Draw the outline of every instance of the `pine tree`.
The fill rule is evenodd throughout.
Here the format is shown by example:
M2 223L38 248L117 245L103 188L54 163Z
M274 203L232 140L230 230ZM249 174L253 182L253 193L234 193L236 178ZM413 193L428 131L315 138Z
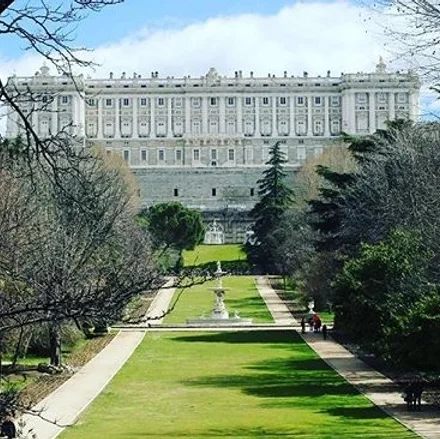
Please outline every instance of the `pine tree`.
M270 245L266 238L278 225L284 212L293 204L293 190L285 184L286 175L283 170L283 166L287 161L280 147L281 142L277 141L269 150L269 160L265 163L268 167L263 171L263 176L258 182L258 194L260 198L254 207L251 212L251 216L255 221L253 229L255 236L256 245L248 249L249 256L256 262L264 268L269 269L273 267L271 256Z

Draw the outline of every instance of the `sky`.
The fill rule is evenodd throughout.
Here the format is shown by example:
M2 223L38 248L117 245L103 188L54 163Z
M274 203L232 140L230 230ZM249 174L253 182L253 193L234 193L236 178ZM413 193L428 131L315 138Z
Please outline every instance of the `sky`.
M129 77L134 72L150 77L150 71L158 71L160 76L199 76L207 73L210 67L215 67L220 75L232 76L236 70L242 70L244 75L254 72L255 76L280 75L285 71L297 76L307 70L311 76L325 75L329 69L336 77L341 73L372 72L381 55L385 60L390 71L408 68L390 52L390 44L384 37L380 17L373 15L366 0L164 0L125 0L123 4L106 7L102 11L89 14L72 33L76 46L93 49L88 55L100 65L83 73L95 77L107 77L110 71L117 77L126 71ZM26 51L18 39L2 37L0 48L0 76L5 77L15 72L18 76L32 75L43 61L30 51ZM423 91L423 112L437 111L438 104L435 97ZM18 5L41 0L15 0Z

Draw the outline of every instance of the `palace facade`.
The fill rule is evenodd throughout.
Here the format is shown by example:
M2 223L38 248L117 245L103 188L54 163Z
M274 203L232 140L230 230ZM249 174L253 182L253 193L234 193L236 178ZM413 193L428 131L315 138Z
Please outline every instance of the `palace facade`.
M241 241L246 227L234 227L231 222L243 220L256 201L257 183L268 157L268 149L279 140L288 160L286 167L291 177L307 158L320 154L323 149L332 145L342 131L353 135L365 135L385 126L385 121L400 118L418 120L420 81L412 72L388 73L382 59L373 73L343 74L333 77L329 71L325 76L311 77L305 71L302 76L290 76L286 72L281 76L256 77L251 71L248 76L237 70L232 77L220 76L213 67L202 77L161 77L154 71L148 79L135 73L129 77L125 72L118 79L111 73L107 79L87 79L81 76L73 77L52 75L45 65L32 77L10 77L8 85L25 96L18 103L40 136L50 136L62 131L70 131L87 146L97 145L122 156L138 178L143 205L173 200L203 211L208 221L215 219L226 229L228 241ZM11 110L7 123L7 137L15 137L23 130L16 114ZM27 92L32 93L33 99L25 99Z

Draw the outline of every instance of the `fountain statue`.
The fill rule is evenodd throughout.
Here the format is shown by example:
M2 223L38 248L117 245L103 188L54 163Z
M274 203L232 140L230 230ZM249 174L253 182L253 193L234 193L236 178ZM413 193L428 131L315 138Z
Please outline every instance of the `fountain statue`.
M193 326L214 326L223 325L227 326L229 325L233 326L248 325L252 324L252 319L241 318L236 310L234 313L234 317L230 317L224 302L224 298L227 288L223 287L222 278L227 273L222 270L220 261L218 261L216 271L214 272L215 282L215 286L210 289L214 292L215 296L214 306L209 316L206 316L204 312L200 318L196 319L187 320L187 324Z

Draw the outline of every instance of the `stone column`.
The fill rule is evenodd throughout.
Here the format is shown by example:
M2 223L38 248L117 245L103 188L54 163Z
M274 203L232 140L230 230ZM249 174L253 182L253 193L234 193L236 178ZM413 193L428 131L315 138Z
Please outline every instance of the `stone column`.
M255 99L255 109L254 107L255 115L255 136L259 137L261 136L260 127L260 100L259 96L256 96Z
M350 120L351 124L351 133L356 133L356 97L354 92L350 94L351 104L350 106L351 110L351 116Z
M205 136L208 132L208 96L204 96L200 99L202 99L201 105L202 111L202 122L201 133Z
M58 96L54 96L51 107L51 134L55 136L58 132Z
M289 98L289 136L296 136L295 125L295 109L294 102L295 98L292 94Z
M115 134L114 138L116 139L120 139L121 136L120 131L120 99L119 97L115 97Z
M329 137L331 136L330 127L330 100L331 100L330 96L324 96L324 135L325 137Z
M219 99L219 133L223 135L226 134L226 123L225 119L226 115L225 102L225 96L220 96Z
M132 109L133 107L132 116L132 137L134 138L138 138L138 123L139 125L138 116L138 97L133 95L132 100Z
M167 99L167 137L173 137L172 122L172 99L173 98L169 97Z
M188 137L191 133L191 100L189 96L186 96L185 99L185 133Z
M238 135L242 135L243 133L243 123L242 104L242 98L241 96L237 96L237 133Z
M156 126L155 107L155 98L153 95L150 99L150 137L156 137Z
M277 100L276 96L273 96L271 97L272 101L272 136L276 137L278 136L277 121L277 104L276 100Z
M98 110L97 123L97 137L98 139L102 139L103 137L103 130L102 132L103 124L103 117L102 112L103 98L98 98L97 101Z
M413 90L409 92L409 116L410 120L414 121L418 121L419 117L419 104L418 106L419 99L419 95L417 90Z
M309 137L313 136L312 121L313 123L312 112L313 107L312 104L312 95L308 95L307 98L307 136Z
M389 93L389 120L391 121L395 120L395 95L394 91Z
M373 92L375 91L369 92L369 133L372 134L376 131L376 107L375 92Z

